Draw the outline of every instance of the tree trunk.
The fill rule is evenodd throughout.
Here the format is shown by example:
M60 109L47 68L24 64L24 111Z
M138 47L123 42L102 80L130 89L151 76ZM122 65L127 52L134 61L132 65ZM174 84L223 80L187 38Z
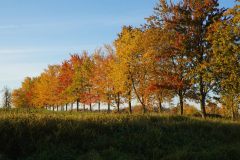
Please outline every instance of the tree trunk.
M71 103L71 112L73 109L73 103Z
M204 96L202 97L201 98L201 106L202 116L205 120L206 117L206 113L205 104L205 96Z
M100 107L101 103L100 101L98 104L98 111L100 112L101 111Z
M85 111L86 110L85 103L83 105L83 110Z
M5 106L3 107L8 108L8 100L6 95L5 102Z
M110 114L110 103L108 101L108 111Z
M235 116L234 105L234 101L232 97L231 102L231 116L233 121L235 121Z
M90 102L89 108L90 106L90 111L92 111L92 104Z
M158 101L159 101L159 112L162 112L162 107L163 109L162 104L160 97Z
M117 109L119 113L120 111L120 93L118 93L117 96Z
M66 111L68 111L68 104L66 104L66 105L65 108L66 106Z
M162 97L161 99L162 95L160 92L157 94L158 102L158 106L160 114L161 113L163 109L162 102Z
M135 84L133 78L134 77L131 77L132 85L134 91L136 96L137 96L137 98L141 104L143 108L143 112L145 115L146 111L146 107L145 102L143 95L142 96L141 98L140 95L139 95L135 86Z
M132 114L132 110L131 97L131 91L129 91L128 96L128 101L129 113Z
M144 104L142 104L143 110L143 114L145 114L147 112L146 107L146 105Z
M147 111L145 103L145 99L142 95L142 103L143 113L144 115Z
M132 107L131 100L129 100L128 103L129 109L129 113L132 114Z
M234 108L235 107L231 106L231 113L232 111L231 116L233 121L235 121L235 117Z
M79 110L79 101L81 100L77 99L77 113Z
M206 101L206 93L204 92L204 88L203 79L201 75L200 78L200 95L201 93L200 98L201 107L202 115L202 116L205 120L206 118L206 111L205 107L206 103L205 105Z
M108 111L110 114L110 96L108 94Z
M184 111L184 106L183 95L182 90L179 90L179 94L177 95L179 95L180 105L180 114L183 115Z
M90 103L89 107L90 113L92 110L91 97L91 88L89 88L89 93L90 97L89 95L90 99Z

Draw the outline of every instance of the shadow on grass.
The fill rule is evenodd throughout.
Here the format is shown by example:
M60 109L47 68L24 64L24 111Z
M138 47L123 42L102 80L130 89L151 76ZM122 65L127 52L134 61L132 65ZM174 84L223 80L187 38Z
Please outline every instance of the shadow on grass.
M0 118L0 159L24 159L65 160L69 159L86 160L90 159L95 160L142 160L146 159L181 160L199 160L203 159L208 160L212 160L219 159L224 160L239 159L240 155L240 125L236 123L230 123L218 120L209 120L205 121L186 117L148 115L144 116L140 115L106 115L102 114L88 115L81 116L76 114L70 115L65 114L61 115L47 113L34 113L28 114L10 113L9 115Z

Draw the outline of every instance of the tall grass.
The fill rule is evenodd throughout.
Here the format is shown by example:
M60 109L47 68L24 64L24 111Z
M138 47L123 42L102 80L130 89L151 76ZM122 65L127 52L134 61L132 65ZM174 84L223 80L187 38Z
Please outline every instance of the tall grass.
M239 159L240 155L240 122L232 122L227 120L213 119L204 120L196 118L174 116L151 114L147 115L135 114L136 115L120 114L90 113L78 113L74 112L70 113L60 112L59 113L39 110L15 110L5 111L1 110L0 115L0 159L55 160L63 160L67 159L86 160L116 160L142 160L146 159L181 160L219 159L224 160L235 159Z

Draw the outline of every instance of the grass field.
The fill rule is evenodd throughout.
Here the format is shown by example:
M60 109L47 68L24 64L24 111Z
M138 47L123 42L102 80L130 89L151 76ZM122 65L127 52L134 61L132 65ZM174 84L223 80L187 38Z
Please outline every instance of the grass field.
M195 118L174 116L160 115L155 114L149 115L139 115L92 113L56 113L45 111L40 111L13 110L9 111L0 111L0 160L4 159L51 160L142 160L146 159L157 160L215 160L219 159L224 160L240 160L240 123L217 119L213 119L203 120Z

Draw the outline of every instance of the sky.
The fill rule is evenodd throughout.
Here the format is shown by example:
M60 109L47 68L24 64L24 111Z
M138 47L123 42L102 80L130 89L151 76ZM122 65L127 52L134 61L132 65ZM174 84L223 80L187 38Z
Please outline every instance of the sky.
M64 60L69 58L69 54L78 53L84 50L92 51L100 47L104 44L111 44L121 30L122 25L138 26L146 21L143 19L153 14L154 7L158 1L156 0L20 0L0 0L0 89L6 86L12 89L20 87L22 80L27 76L37 76L50 64L59 64ZM234 0L220 0L221 6L230 7L234 6Z

